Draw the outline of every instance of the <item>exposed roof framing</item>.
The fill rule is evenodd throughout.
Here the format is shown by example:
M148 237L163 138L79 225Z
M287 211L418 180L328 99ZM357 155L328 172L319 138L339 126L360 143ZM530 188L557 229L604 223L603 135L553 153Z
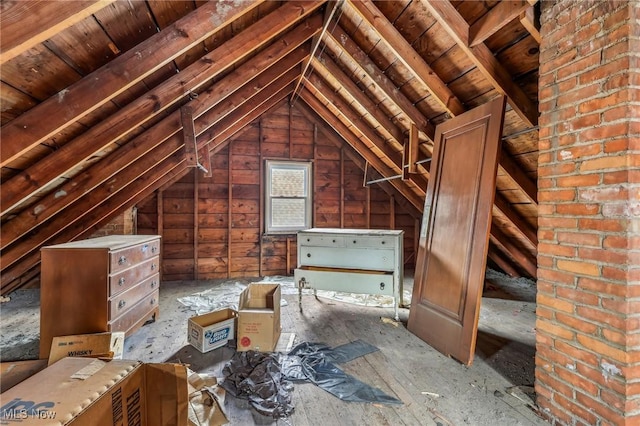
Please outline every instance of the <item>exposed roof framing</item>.
M370 0L252 2L170 0L165 2L110 0L59 2L26 1L8 3L1 16L0 95L2 101L0 214L1 286L3 294L37 277L40 246L86 237L124 208L130 207L187 173L180 110L186 104L193 110L193 123L199 158L219 151L237 134L265 113L289 100L359 167L369 164L380 177L389 178L403 173L403 148L413 124L419 131L419 158L430 158L435 125L504 93L511 107L505 115L504 146L497 183L489 258L510 275L535 275L537 196L535 168L537 157L537 50L539 41L533 0L488 2L433 0L374 1ZM379 184L415 217L420 218L429 175L426 163L406 180L394 179Z

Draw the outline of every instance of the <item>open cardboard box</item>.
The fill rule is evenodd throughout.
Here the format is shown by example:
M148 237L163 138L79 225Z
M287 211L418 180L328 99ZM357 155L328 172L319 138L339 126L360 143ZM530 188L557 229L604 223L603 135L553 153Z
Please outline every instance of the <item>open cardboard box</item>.
M240 296L238 314L237 345L237 351L245 351L252 350L266 352L270 352L274 350L280 336L281 330L280 310L281 296L281 289L279 284L269 283L250 283Z
M64 358L1 394L0 423L19 421L23 424L38 425L78 425L105 426L133 424L143 426L170 426L187 424L188 398L186 366L175 364L144 364L138 361L108 360L69 357Z
M50 365L65 357L86 357L116 359L122 359L124 347L125 332L105 332L101 333L76 335L53 337L48 363Z

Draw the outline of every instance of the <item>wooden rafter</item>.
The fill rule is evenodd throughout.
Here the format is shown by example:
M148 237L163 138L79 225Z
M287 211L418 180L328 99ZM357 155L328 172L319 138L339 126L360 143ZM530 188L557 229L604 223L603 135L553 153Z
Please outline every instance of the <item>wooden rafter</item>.
M157 165L170 158L174 165L180 164L185 168L182 136L176 133L166 141L147 153L136 162L126 167L120 168L114 177L80 198L49 221L46 228L38 230L3 252L3 271L15 264L46 243L51 243L53 238L62 232L65 236L62 241L71 241L79 235L79 231L64 231L68 229L84 229L91 224L99 222L104 216L99 207L115 209L124 204L119 200L123 197L129 199L140 191L135 191L131 183L144 182L165 172ZM244 94L241 90L234 95L234 100L218 107L228 110L227 115L234 118L232 122L222 120L210 131L218 137L224 136L227 128L240 123L246 125L242 118L250 114L268 101L277 96L281 99L292 90L292 81L300 74L297 70L286 78L281 78L256 93L253 85L247 85ZM213 141L200 135L198 146L203 146ZM93 168L104 167L107 161L112 159L108 158L96 164ZM248 108L235 107L248 104ZM53 241L61 241L60 236Z
M259 5L261 1L254 2L240 2L221 10L215 2L208 3L166 28L87 76L13 120L1 129L2 143L0 150L1 155L0 166L4 166L19 156L62 129L72 124L134 85L198 43L215 33L238 17Z
M299 96L331 127L365 159L374 168L383 176L390 176L394 174L393 170L388 167L381 159L371 152L369 148L355 135L351 131L346 125L336 118L334 114L311 93L307 89L303 89ZM391 183L412 205L422 211L424 194L418 194L413 191L410 191L407 185L397 180L392 180Z
M536 250L538 241L535 229L525 221L522 217L502 195L498 192L496 192L494 200L494 205L514 226L529 243L532 249Z
M536 20L534 7L528 7L525 11L521 13L520 17L520 21L523 26L529 33L537 42L539 45L541 42L541 38L539 26L539 22Z
M341 51L350 56L385 94L391 101L395 103L404 114L408 116L429 139L433 140L435 130L433 126L414 105L379 68L363 50L357 45L340 25L337 25L333 31L325 35L325 40L330 46L339 47Z
M0 235L0 247L4 247L29 231L75 200L79 196L108 178L110 173L115 173L119 167L126 166L170 136L178 132L181 128L179 111L175 111L160 122L128 144L119 149L118 159L101 168L98 176L92 176L86 172L67 183L57 195L51 193L40 202L37 214L26 209L9 222L10 226L3 225ZM195 116L203 115L197 122L197 134L206 130L201 123L215 123L217 118L213 112L204 114L209 109L222 101L248 81L259 87L264 87L284 72L293 67L308 55L308 47L297 47L305 42L314 32L306 25L301 25L298 29L293 31L282 40L283 45L275 44L266 49L251 60L238 68L214 88L207 91L190 103L193 107ZM256 69L263 70L259 75L254 74Z
M495 244L502 250L513 258L529 275L531 277L535 278L537 273L537 267L535 259L528 253L524 252L521 248L514 244L512 239L508 236L493 222L493 226L491 228L491 236Z
M530 7L530 3L526 0L502 0L487 13L469 27L469 45L472 47L484 42L487 39L513 20L519 17L520 14Z
M434 71L405 39L402 35L384 15L380 11L371 0L350 0L349 4L354 8L363 19L368 22L371 26L393 51L398 59L422 81L433 96L447 111L453 115L458 115L465 111L463 104Z
M36 45L48 39L57 33L77 23L116 0L82 0L59 2L36 0L20 0L22 1L7 2L2 7L2 14L0 14L0 26L2 30L2 36L0 40L0 64L3 64Z
M490 50L483 42L471 47L469 43L469 34L470 26L450 2L449 0L421 0L443 28L466 54L486 78L490 81L496 90L507 96L510 105L529 127L537 125L538 119L537 107L517 84L513 82L511 76L499 62Z

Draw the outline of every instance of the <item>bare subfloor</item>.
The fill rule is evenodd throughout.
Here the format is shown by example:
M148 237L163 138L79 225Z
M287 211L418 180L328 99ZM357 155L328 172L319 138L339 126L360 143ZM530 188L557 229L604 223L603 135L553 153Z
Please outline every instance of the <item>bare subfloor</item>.
M247 402L227 396L226 410L231 424L356 425L526 425L547 424L535 414L532 389L534 379L535 315L535 289L532 283L520 280L506 280L495 274L489 274L483 298L475 360L471 367L466 367L438 352L406 330L409 309L400 309L400 324L391 321L394 309L356 305L321 297L317 300L311 295L303 295L303 312L299 312L297 295L284 294L287 305L282 307L282 333L295 333L296 342L321 342L334 346L360 339L379 347L379 351L340 365L347 373L401 400L404 405L396 406L343 402L312 384L295 384L293 399L295 411L291 418L274 422L252 411ZM176 361L190 364L193 370L222 376L222 368L235 351L229 346L203 354L186 344L187 319L195 313L179 302L177 298L229 284L229 281L183 281L163 283L161 287L160 316L156 323L148 324L126 340L125 357L150 362ZM3 303L0 308L0 354L2 361L38 358L39 296L38 290L22 290L11 294L11 301ZM411 277L405 281L405 302L410 301ZM240 287L248 282L232 280L232 284Z

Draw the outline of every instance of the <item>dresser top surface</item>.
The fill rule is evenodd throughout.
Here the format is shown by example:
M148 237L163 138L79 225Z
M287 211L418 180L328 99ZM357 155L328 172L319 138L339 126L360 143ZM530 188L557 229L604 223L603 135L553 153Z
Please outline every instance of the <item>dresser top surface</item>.
M104 249L115 250L127 247L136 244L153 241L160 237L157 235L111 235L107 236L70 242L61 244L43 247L42 250L49 249Z
M297 233L326 234L358 235L365 236L395 236L402 235L404 231L402 230L395 230L373 229L356 229L334 228L313 228L301 231Z

